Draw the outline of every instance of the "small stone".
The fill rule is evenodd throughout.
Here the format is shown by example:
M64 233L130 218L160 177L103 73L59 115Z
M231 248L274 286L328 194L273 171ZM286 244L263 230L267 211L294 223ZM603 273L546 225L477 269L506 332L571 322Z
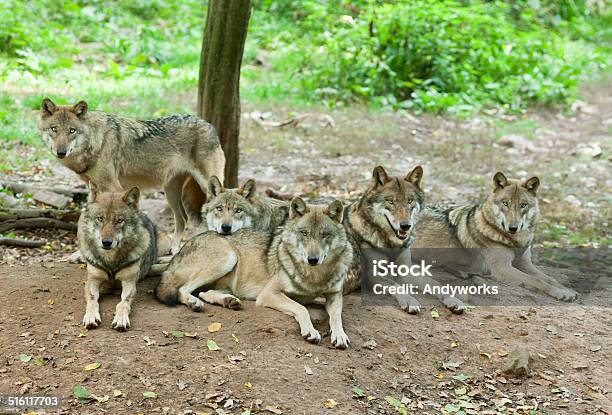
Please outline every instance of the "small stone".
M523 346L519 346L512 351L504 362L502 369L503 373L517 378L524 377L528 376L530 372L531 366L531 358L530 353L527 347Z

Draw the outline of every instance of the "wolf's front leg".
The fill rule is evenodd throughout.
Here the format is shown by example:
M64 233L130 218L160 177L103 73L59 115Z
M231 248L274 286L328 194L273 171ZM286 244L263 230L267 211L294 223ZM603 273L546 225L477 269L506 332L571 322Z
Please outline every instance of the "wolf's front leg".
M290 298L280 290L272 279L258 296L256 302L257 306L272 308L294 317L300 326L301 335L309 342L317 344L321 342L321 334L313 327L308 310L302 305Z
M86 311L82 321L83 326L88 329L96 328L101 322L101 318L99 310L99 303L98 303L100 292L100 286L103 281L107 279L107 274L103 271L88 264L87 271L87 280L84 289L86 304Z
M411 295L407 293L403 294L393 294L394 298L398 301L400 308L410 314L418 314L421 308L420 303ZM412 263L411 252L408 248L403 250L401 254L396 258L398 265L405 265L410 266Z
M485 251L483 254L490 269L492 277L501 281L513 283L516 285L521 285L529 289L534 289L560 300L565 301L572 301L574 297L568 289L556 287L548 282L533 275L526 273L519 269L512 266L513 252L499 249Z
M552 295L556 298L566 301L573 301L577 299L578 293L571 289L564 286L554 278L546 274L533 264L531 257L531 250L527 249L518 261L515 262L518 269L539 279L555 287L560 291L557 293L562 298Z
M138 280L139 268L140 264L138 263L121 271L117 275L117 279L121 281L122 286L121 301L117 304L114 318L111 327L119 331L125 331L129 329L130 325L129 315L131 311L131 304L135 297L137 291L136 288L136 284Z
M342 292L336 292L326 296L326 300L325 307L329 316L331 332L331 341L334 346L340 349L345 349L350 345L350 341L343 328L342 321L342 304L343 300L342 296Z

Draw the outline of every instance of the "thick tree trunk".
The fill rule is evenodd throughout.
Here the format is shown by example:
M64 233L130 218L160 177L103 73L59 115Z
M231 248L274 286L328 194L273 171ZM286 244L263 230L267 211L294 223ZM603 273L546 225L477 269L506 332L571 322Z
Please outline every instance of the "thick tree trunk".
M203 118L215 126L219 134L226 159L224 183L226 187L238 187L240 105L239 90L240 69L247 32L251 9L251 0L209 0L207 16L201 53L198 93L198 114Z

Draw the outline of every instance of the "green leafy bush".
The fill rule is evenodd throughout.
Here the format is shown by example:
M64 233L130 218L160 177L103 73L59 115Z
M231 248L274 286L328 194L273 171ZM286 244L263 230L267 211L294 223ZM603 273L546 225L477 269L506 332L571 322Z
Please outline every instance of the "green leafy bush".
M502 105L511 110L518 110L530 103L549 103L563 102L575 87L581 72L590 62L596 61L596 56L583 56L578 59L567 59L563 37L523 20L520 28L508 18L510 11L505 4L473 2L465 4L454 1L413 1L404 3L379 5L367 8L356 17L342 16L330 29L304 41L292 53L302 56L300 70L294 74L303 91L313 91L320 97L332 102L364 99L387 105L430 111L450 110L459 112L483 105ZM322 17L315 14L309 15L308 20L318 22Z

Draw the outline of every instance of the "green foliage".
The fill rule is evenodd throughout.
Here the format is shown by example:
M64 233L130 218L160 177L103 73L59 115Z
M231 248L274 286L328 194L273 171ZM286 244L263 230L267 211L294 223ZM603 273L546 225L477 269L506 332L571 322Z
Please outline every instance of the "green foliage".
M255 0L243 62L241 94L246 101L290 101L293 106L320 104L332 106L363 101L374 107L408 108L417 111L471 112L485 106L503 106L509 111L521 111L531 104L557 105L572 97L579 80L604 68L612 55L612 15L601 0L490 0L448 0L432 2L421 0ZM0 100L0 140L35 143L35 114L41 98L49 94L63 103L86 98L93 108L117 110L137 116L191 110L181 99L168 102L167 93L193 95L197 82L199 55L206 8L202 0L40 0L34 1L0 0L0 84L10 87Z
M303 92L332 103L362 99L384 105L430 111L450 110L455 112L470 111L482 105L501 105L512 111L521 110L531 103L551 104L565 101L575 88L581 73L594 63L604 63L598 55L566 50L567 42L561 35L537 25L533 20L517 15L518 22L508 19L513 9L501 2L473 2L441 1L435 3L415 0L408 2L367 5L353 16L333 14L320 2L305 2L304 9L310 13L300 25L314 35L305 37L283 56L282 60L299 61L294 76ZM352 10L338 7L341 13Z

